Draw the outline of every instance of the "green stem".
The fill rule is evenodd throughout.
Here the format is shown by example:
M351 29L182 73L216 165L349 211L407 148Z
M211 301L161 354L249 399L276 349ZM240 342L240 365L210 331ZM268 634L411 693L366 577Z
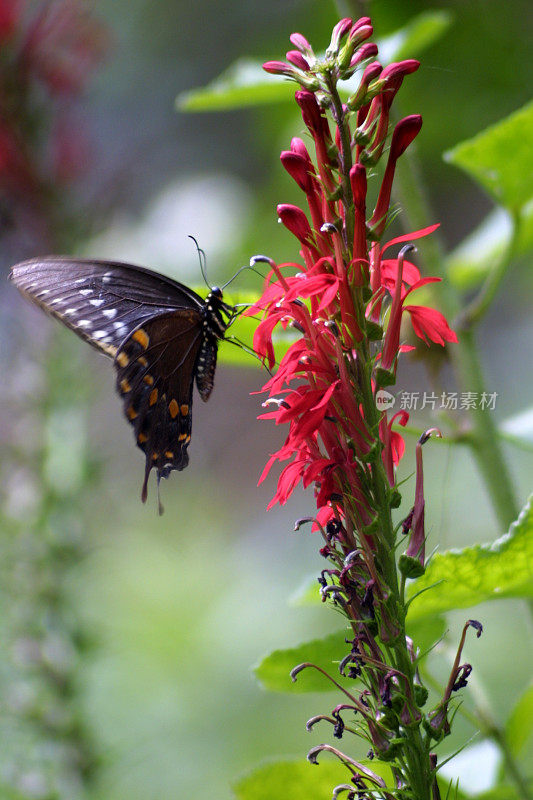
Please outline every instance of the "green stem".
M518 508L509 471L503 455L500 438L491 411L477 407L468 411L473 429L467 443L471 446L473 455L486 487L489 498L500 526L504 531L518 517ZM398 162L395 185L396 193L402 207L408 225L415 229L424 228L432 217L430 206L420 176L418 166L412 151L408 151ZM477 397L488 395L473 329L461 331L458 344L449 348L451 359L458 376L459 385L466 391L475 392ZM444 252L437 235L420 239L417 244L429 273L445 278ZM440 302L446 316L452 320L461 312L460 298L448 279L439 286ZM498 267L496 279L491 283L482 306L487 307L501 281L509 263L508 257Z

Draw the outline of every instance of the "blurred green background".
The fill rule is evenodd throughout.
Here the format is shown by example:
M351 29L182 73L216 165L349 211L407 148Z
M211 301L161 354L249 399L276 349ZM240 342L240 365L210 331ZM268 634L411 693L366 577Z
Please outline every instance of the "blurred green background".
M114 393L111 365L27 305L4 280L1 291L1 368L6 377L2 421L1 655L0 774L1 797L122 800L231 798L231 781L265 757L303 755L322 733L305 733L306 718L332 706L332 696L265 694L255 683L251 668L267 651L317 636L337 626L332 610L290 607L288 599L322 564L310 532L291 533L293 520L313 511L313 497L299 492L284 508L265 513L275 480L255 487L265 461L283 434L257 419L263 376L251 359L249 369L221 365L208 407L196 400L190 469L162 483L165 516L157 517L153 485L146 508L139 501L143 464ZM194 234L207 253L210 282L224 282L257 251L286 261L296 255L289 235L276 224L275 203L299 200L277 157L303 125L291 105L273 105L250 111L191 115L175 113L176 94L212 80L239 56L280 59L289 47L288 34L297 29L321 49L337 16L333 3L304 0L256 2L101 0L93 7L110 31L109 55L74 110L89 142L88 166L71 203L93 211L91 229L74 239L76 252L146 264L196 286L202 283L196 253L186 235ZM400 95L401 113L422 113L425 122L417 146L435 216L451 249L482 220L492 204L466 177L442 161L442 152L519 107L528 99L530 3L520 0L427 3L378 0L359 4L361 13L370 13L378 36L388 35L421 11L439 7L452 15L449 30L424 54L422 69L406 81ZM425 452L429 550L492 540L501 534L468 452L437 443ZM474 664L473 691L484 693L502 719L531 676L531 627L519 602L506 601L449 618L451 643L466 615L484 621L485 637L468 645L466 658ZM499 393L495 414L500 421L524 409L533 388L532 377L524 367L525 342L531 339L530 276L519 262L483 326L481 340L489 390ZM509 448L507 454L522 505L530 482L530 460L524 452ZM398 385L413 391L431 390L423 364L412 359L403 366ZM12 233L0 240L2 267L36 253ZM480 780L494 765L490 747L466 764L467 773ZM444 681L450 657L445 644L432 656L434 673ZM461 720L446 753L465 742L474 731ZM402 477L412 473L414 440L408 439ZM428 427L432 419L424 411L415 422ZM254 275L238 285L259 289ZM408 508L412 482L404 490Z

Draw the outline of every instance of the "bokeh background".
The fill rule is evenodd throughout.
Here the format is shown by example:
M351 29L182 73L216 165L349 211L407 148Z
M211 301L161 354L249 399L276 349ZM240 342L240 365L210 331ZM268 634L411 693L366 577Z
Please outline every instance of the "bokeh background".
M0 570L0 784L2 797L119 800L231 798L231 782L263 758L304 755L317 738L305 731L305 719L330 704L331 697L268 695L255 682L251 667L269 650L321 635L336 624L332 611L294 606L288 600L322 566L310 533L291 533L293 520L312 511L312 496L297 493L285 508L265 511L274 483L255 486L267 456L279 443L279 433L257 419L263 375L251 358L248 367L219 366L214 393L207 407L196 400L190 468L161 485L166 515L157 517L153 485L147 506L139 502L144 461L123 418L110 363L23 302L4 278L0 286L0 364L3 377ZM12 263L51 250L122 259L157 268L191 285L202 285L196 252L186 235L194 234L207 253L209 281L225 282L258 251L286 261L296 255L289 235L276 224L275 203L299 200L277 157L303 126L291 105L279 103L241 112L186 114L175 111L176 94L211 81L241 55L261 60L283 57L291 31L300 30L320 49L337 17L334 4L323 0L213 1L99 0L89 11L99 25L82 41L98 41L98 54L76 92L44 91L31 101L37 117L61 119L64 175L48 176L50 193L36 198L22 171L3 180L0 210L0 263L5 277ZM491 211L491 202L467 178L442 160L442 152L526 103L531 62L527 32L531 9L528 0L483 0L438 2L378 0L360 4L360 12L371 14L378 37L392 33L420 11L437 8L450 12L450 29L424 54L422 69L403 84L400 99L402 113L422 113L425 127L416 143L430 199L450 251ZM425 451L429 546L449 547L492 540L501 534L468 452L439 443ZM495 413L499 421L523 411L533 386L524 361L531 335L531 277L519 262L482 328L480 338L489 389L499 394ZM485 637L468 646L467 657L475 666L475 689L502 718L530 677L531 633L519 602L506 601L450 617L449 646L467 614L484 620ZM495 765L490 747L450 765L449 775L462 769L478 790ZM507 453L520 501L524 501L532 472L527 454L510 446ZM425 365L413 358L401 369L400 387L430 391ZM43 4L7 2L1 13L17 10L28 25ZM450 656L445 642L433 657L435 675L443 681ZM451 752L474 733L461 721L444 751ZM409 441L403 476L411 475L414 439ZM240 280L238 287L259 289L257 275ZM416 422L428 427L432 417L423 411ZM40 154L45 169L52 156L46 148ZM454 388L445 368L443 381L451 392ZM0 61L11 42L0 44Z

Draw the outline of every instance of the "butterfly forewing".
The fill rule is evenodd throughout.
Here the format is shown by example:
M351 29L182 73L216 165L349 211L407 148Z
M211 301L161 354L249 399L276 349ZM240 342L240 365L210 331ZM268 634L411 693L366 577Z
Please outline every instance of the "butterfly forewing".
M113 358L121 342L144 320L173 308L201 308L204 302L195 292L170 279L146 269L118 262L48 257L25 262L13 268L11 276L18 289L48 313L57 318L96 348Z

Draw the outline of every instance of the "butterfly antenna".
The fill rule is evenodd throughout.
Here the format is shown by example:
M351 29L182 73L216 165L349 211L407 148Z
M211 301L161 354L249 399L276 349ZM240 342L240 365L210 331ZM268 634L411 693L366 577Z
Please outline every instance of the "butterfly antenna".
M199 246L198 242L194 236L188 234L188 238L192 239L196 247L199 259L200 267L202 275L207 287L211 290L211 287L209 283L207 278L206 259L206 255L204 250Z
M220 288L223 290L243 271L248 269L256 273L260 277L265 281L265 276L252 266L250 265L245 265L237 270L237 272Z

